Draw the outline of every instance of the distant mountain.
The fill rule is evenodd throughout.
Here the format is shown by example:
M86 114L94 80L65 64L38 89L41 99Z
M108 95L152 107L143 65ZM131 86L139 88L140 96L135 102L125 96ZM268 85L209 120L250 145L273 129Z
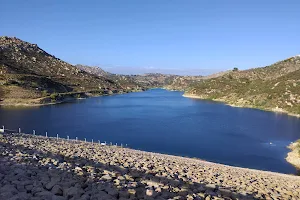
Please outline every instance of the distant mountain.
M75 93L79 94L85 92L85 93L94 92L102 93L107 91L116 92L123 91L124 89L120 83L114 81L105 76L99 76L89 73L61 60L39 48L37 45L26 42L14 37L0 37L0 100L2 100L2 104L13 104L26 102L26 100L36 99L36 104L48 97L52 97L53 100L60 96L55 94L70 93Z
M200 76L183 76L166 74L156 73L148 73L141 75L122 75L109 73L98 67L93 67L81 65L76 65L76 67L89 73L93 74L97 76L105 77L114 81L121 84L121 85L126 86L130 88L134 87L149 88L157 87L161 88L165 88L171 90L183 90L187 88L188 86L196 81L200 80L204 77Z
M258 108L268 110L288 112L296 114L300 114L300 56L295 56L276 63L272 65L261 68L257 68L241 71L232 71L216 78L211 78L206 80L202 80L190 86L185 93L186 96L192 96L204 99L208 99L222 101L232 105Z
M202 79L204 77L200 76L188 76L172 75L168 74L152 73L146 73L148 74L130 76L137 82L137 83L145 87L155 87L164 88L170 90L183 90L193 83Z
M109 76L113 74L110 73L105 71L99 67L95 66L90 66L78 64L76 65L75 66L81 70L85 71L91 74L93 74L99 76Z
M94 75L98 77L103 77L113 81L114 82L121 88L123 89L134 90L142 90L146 88L148 88L143 86L136 81L135 82L134 76L126 75L113 74L106 71L105 71L99 67L95 66L91 66L76 64L78 65L74 65L79 69Z

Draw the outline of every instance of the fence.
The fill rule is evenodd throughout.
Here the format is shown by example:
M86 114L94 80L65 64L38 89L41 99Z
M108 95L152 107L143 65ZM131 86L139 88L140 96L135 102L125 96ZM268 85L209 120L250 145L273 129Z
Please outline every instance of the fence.
M21 128L18 128L18 130L10 129L6 129L5 126L2 126L1 130L0 128L0 133L15 133L26 134L36 136L43 136L47 138L56 138L56 140L63 139L69 141L73 141L77 142L81 141L86 143L88 142L94 144L98 143L99 145L106 146L113 146L124 148L128 148L128 146L126 143L125 146L121 143L120 146L118 146L118 143L115 143L115 145L111 142L107 143L106 141L102 142L99 140L96 141L98 142L94 142L94 139L91 139L91 141L88 141L87 138L85 138L82 140L81 140L77 137L76 137L73 139L71 139L68 135L66 136L68 137L64 138L59 137L59 136L58 132L55 137L52 137L48 136L48 132L45 132L45 135L37 135L35 130L32 131L32 133L23 133L21 132Z

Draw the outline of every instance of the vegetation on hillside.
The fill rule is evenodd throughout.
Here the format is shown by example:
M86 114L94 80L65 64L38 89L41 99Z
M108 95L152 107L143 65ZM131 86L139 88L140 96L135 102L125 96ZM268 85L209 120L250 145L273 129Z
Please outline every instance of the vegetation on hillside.
M300 56L296 56L263 68L259 68L241 71L235 70L222 76L215 78L204 80L192 85L187 89L186 94L195 95L201 98L222 101L238 106L252 107L269 110L280 111L285 111L296 114L300 114Z
M80 93L82 92L95 93L96 90L98 93L121 92L129 91L128 90L127 86L121 85L127 81L120 82L121 83L108 77L94 75L78 68L57 58L41 49L36 44L32 44L13 37L4 37L0 37L0 100L4 103L8 103L11 99L14 102L23 102L27 99L35 99L44 98L52 94L61 93Z
M83 92L89 94L107 94L140 90L156 87L163 87L170 90L185 90L187 94L196 95L201 98L222 101L238 106L246 106L270 110L283 111L300 114L300 56L295 56L266 67L239 71L239 68L204 77L200 76L184 76L153 73L138 75L119 75L106 72L100 68L80 65L74 66L59 59L39 48L36 44L32 44L13 37L0 37L0 100L2 104L11 100L14 102L23 102L29 99L36 99L42 101L46 98L56 101L67 96L81 96Z
M78 68L87 72L101 77L105 77L115 81L115 82L128 87L147 88L165 88L171 90L183 90L185 89L191 84L202 79L204 77L202 76L185 76L175 75L156 73L148 73L140 75L122 75L109 73L98 67L93 67L81 65L76 65Z

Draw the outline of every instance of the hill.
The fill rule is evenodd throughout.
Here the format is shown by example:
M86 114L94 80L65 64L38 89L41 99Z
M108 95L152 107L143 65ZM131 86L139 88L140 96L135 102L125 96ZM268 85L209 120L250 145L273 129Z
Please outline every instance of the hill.
M94 75L98 77L104 77L115 82L115 83L119 85L120 88L131 90L143 90L147 87L137 82L132 75L125 75L115 74L108 72L104 70L99 67L95 66L91 66L76 64L78 65L74 65L79 69Z
M0 37L0 94L1 104L31 103L45 103L45 101L54 101L62 99L65 95L66 97L79 96L84 96L88 93L101 93L123 92L127 90L127 88L111 79L105 76L97 76L61 60L39 48L37 45L26 42L14 37L5 37Z
M90 66L78 64L74 66L76 66L79 69L85 71L91 74L93 74L99 76L105 77L113 75L112 73L107 72L99 67L95 66Z
M155 73L148 73L140 75L127 75L113 74L105 71L99 67L94 67L82 65L75 65L80 69L87 72L95 75L101 77L105 77L109 79L114 80L115 82L130 88L135 88L133 87L140 88L163 88L171 90L183 90L193 83L200 80L204 78L203 76L184 76L167 74Z
M185 92L185 96L220 101L236 106L257 108L267 110L286 112L293 114L300 114L300 56L295 56L276 63L272 65L261 68L257 68L241 71L233 71L216 78L204 80L190 86Z
M169 74L151 73L146 73L148 74L138 75L134 75L133 77L136 82L146 87L157 87L164 88L170 90L185 90L188 86L197 81L201 80L204 77L200 76L189 76L173 75Z

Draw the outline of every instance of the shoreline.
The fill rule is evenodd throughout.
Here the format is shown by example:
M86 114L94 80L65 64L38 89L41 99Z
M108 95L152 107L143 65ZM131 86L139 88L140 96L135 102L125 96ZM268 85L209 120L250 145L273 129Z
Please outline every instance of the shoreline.
M35 107L46 106L59 104L68 102L76 100L87 99L85 98L70 98L68 99L59 101L44 103L9 103L1 104L0 102L0 107L16 107L14 108L23 107Z
M286 158L285 158L287 162L291 163L297 170L300 170L300 140L298 140L294 142L289 145L288 147L291 151L288 153Z
M260 110L264 111L269 112L277 113L295 117L300 118L300 114L297 114L286 111L282 109L278 109L274 108L271 109L267 108L260 108L254 107L250 105L240 105L230 104L225 101L216 99L206 99L196 95L187 94L183 94L182 96L188 98L204 100L209 100L211 101L218 102L222 103L231 107L244 108L248 108Z
M288 152L286 157L285 158L286 161L291 164L297 169L295 170L300 170L300 156L294 146L295 146L297 142L295 142L291 144L286 147L291 150ZM278 113L287 115L295 117L300 118L300 114L289 113L289 112L283 110L269 109L262 109L249 106L242 106L231 104L229 104L226 102L212 99L211 101L220 102L224 104L232 107L243 108L247 108L256 109L264 111ZM184 94L181 96L188 98L198 99L205 100L205 99L200 97L200 96L188 94Z
M182 160L186 161L190 161L204 163L211 165L216 165L222 167L231 168L241 170L256 172L263 173L271 175L278 175L288 177L300 177L296 174L283 173L279 172L265 170L250 168L237 166L210 161L195 157L192 157L176 155L164 153L161 153L153 151L149 151L138 149L134 149L129 147L125 147L117 146L113 144L111 145L107 144L101 147L110 148L120 148L137 153L140 153L144 155L146 154L154 156L159 156ZM56 137L40 135L35 135L24 133L4 133L6 135L10 134L18 136L32 138L36 138L47 141L56 141L57 139ZM57 138L61 141L63 141L68 144L80 143L90 145L98 144L97 143L78 139L77 142L75 139ZM292 148L289 146L297 144L296 143L296 142L291 144L287 147ZM2 135L4 134L0 132L0 138L1 140L1 133ZM300 168L298 168L294 165L296 169L300 169Z
M106 94L107 93L100 94L94 95L96 94L91 95L87 95L84 97L68 97L62 100L58 100L53 102L49 102L41 103L41 101L49 99L49 96L35 99L27 99L24 101L33 102L31 103L25 103L27 102L21 103L0 103L0 107L6 107L4 108L11 107L17 108L24 107L36 107L54 105L69 102L71 102L75 100L80 100L89 98L94 97L106 96L110 96L124 94L135 92L141 92L142 90L140 91L135 91L118 93ZM81 93L83 92L78 92ZM36 102L38 103L33 103Z
M0 157L1 169L5 171L3 179L7 188L20 188L12 181L18 176L27 176L22 170L34 171L35 175L28 174L29 184L36 184L32 187L28 187L27 195L31 198L38 197L42 199L41 195L60 196L68 200L71 195L75 199L79 199L84 195L88 195L89 199L94 199L94 193L99 193L102 199L134 199L222 199L278 199L300 198L300 176L231 166L197 159L143 151L113 146L103 146L97 143L53 138L42 136L16 133L18 134L0 134L0 149L3 153ZM51 189L55 186L60 188L61 192ZM58 181L54 182L56 176L60 177ZM45 180L45 175L51 178ZM0 179L0 191L2 183ZM33 188L39 186L39 190ZM75 192L70 195L70 191ZM40 188L38 183L42 184Z

